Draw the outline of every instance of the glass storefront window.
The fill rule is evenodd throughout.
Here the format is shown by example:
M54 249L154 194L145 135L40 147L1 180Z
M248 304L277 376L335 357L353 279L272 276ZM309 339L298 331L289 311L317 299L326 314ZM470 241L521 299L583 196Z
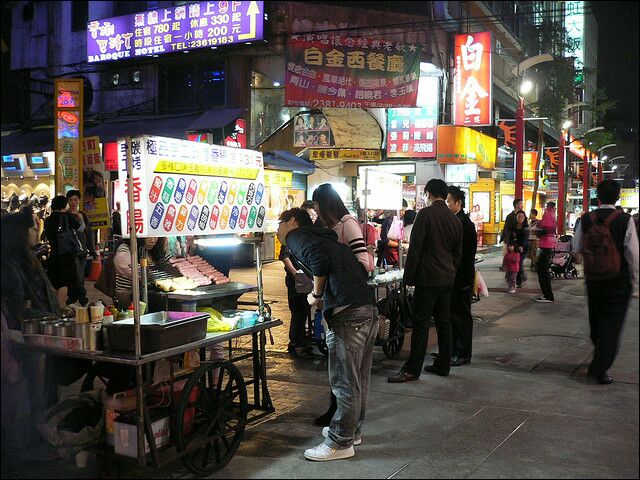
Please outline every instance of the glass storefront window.
M277 82L274 82L265 76L257 72L253 72L252 80L251 101L251 136L249 144L253 147L259 144L294 116L301 109L284 107L284 87L276 86Z

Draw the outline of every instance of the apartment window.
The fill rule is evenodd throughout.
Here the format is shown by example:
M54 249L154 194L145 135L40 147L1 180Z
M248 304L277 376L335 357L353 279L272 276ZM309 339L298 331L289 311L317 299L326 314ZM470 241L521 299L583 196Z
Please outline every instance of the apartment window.
M72 31L74 32L86 30L88 21L88 1L71 1L72 11Z
M225 105L225 76L224 63L204 62L180 64L165 64L159 67L159 87L160 109L164 112L193 111Z

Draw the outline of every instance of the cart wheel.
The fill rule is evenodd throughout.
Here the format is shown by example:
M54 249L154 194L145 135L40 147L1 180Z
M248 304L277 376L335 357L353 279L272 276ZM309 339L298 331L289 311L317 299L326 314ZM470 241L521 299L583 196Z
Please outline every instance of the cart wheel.
M225 360L202 365L189 378L184 387L174 415L174 431L176 435L176 444L178 452L189 449L190 453L182 457L183 464L197 476L207 476L223 468L231 459L240 445L247 422L248 407L246 385L240 372L236 366Z
M396 297L393 301L389 309L390 328L389 339L382 344L383 353L390 359L395 358L400 352L404 343L404 338L405 328L401 322L402 316L402 307L400 301Z

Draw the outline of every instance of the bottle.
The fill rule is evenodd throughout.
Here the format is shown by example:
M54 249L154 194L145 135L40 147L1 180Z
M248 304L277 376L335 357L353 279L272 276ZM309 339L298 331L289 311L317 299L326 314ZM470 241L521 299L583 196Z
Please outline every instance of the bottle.
M134 308L133 301L129 306L127 312L127 318L133 318L134 316Z

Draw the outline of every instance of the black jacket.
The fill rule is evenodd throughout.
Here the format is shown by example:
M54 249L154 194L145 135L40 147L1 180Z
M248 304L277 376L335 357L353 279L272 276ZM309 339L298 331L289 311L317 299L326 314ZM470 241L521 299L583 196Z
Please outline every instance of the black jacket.
M462 210L456 214L462 225L462 251L460 263L456 275L454 287L459 288L465 288L473 286L475 274L475 257L477 249L477 236L475 226L466 213Z
M363 266L356 258L348 246L337 241L337 235L333 230L310 227L300 227L288 233L286 240L286 246L290 253L294 257L315 276L328 276L323 295L323 305L325 316L330 319L333 308L350 305L358 306L373 305L375 301L373 291L367 284L367 274Z
M462 225L459 219L449 209L444 201L437 200L429 207L421 209L418 213L411 233L410 242L404 274L404 281L406 285L425 286L453 286L462 252Z

